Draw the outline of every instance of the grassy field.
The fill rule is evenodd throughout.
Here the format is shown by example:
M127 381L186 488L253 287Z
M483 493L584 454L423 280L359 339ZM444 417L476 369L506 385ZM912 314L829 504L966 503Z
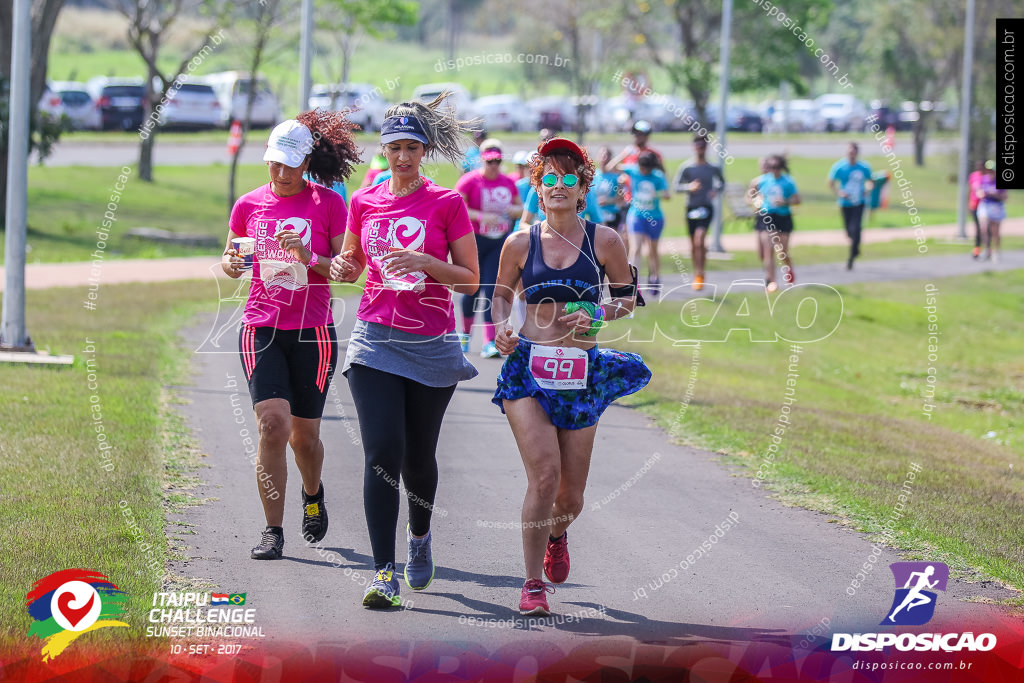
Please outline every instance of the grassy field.
M33 582L52 572L69 567L86 567L106 574L130 596L130 614L141 615L162 583L168 552L164 508L185 504L189 497L187 472L198 467L190 452L190 437L165 386L186 382L190 349L183 348L178 332L201 306L212 306L216 295L210 282L185 282L174 284L104 286L97 311L90 312L77 305L81 291L62 289L28 292L29 325L41 348L76 357L72 368L0 364L0 421L4 432L0 445L0 517L4 530L4 581L0 583L0 643L23 638L30 621L24 607L25 596Z
M222 163L203 166L163 166L156 168L154 183L144 183L131 175L118 203L116 226L106 244L105 258L132 257L151 258L209 254L211 249L162 245L124 237L129 228L148 227L213 236L219 243L225 235L228 212L227 185L228 167ZM114 168L32 166L29 170L28 263L86 260L96 247L97 234L119 172ZM791 167L805 202L796 210L796 230L841 230L839 214L824 181L831 162L825 159L793 159ZM907 171L914 184L914 196L925 226L954 222L956 208L947 173L931 167ZM682 196L665 202L666 237L686 236ZM908 227L908 214L899 205L875 212L866 220L866 227ZM244 192L267 181L265 167L259 165L240 166L238 192ZM453 187L458 176L455 168L446 163L428 166L425 171L440 184ZM757 163L752 159L739 159L727 170L730 182L744 180L754 175ZM726 233L752 233L749 221L726 221ZM350 192L358 187L366 168L362 164L349 179ZM1024 215L1024 206L1008 203L1009 216ZM674 169L682 160L670 160L667 167ZM877 166L877 159L867 158Z
M746 477L764 471L769 485L788 501L825 512L856 529L877 534L891 514L911 463L922 465L903 518L895 523L892 544L925 558L943 560L968 575L978 569L1022 590L1024 586L1024 441L1019 433L1024 417L1023 369L1018 340L1024 329L1017 305L1024 294L1024 270L934 281L939 348L929 351L925 282L877 283L841 288L842 301L821 296L818 311L821 321L841 321L834 334L819 342L805 343L794 368L790 343L753 343L749 339L773 339L776 331L797 339L793 302L778 306L774 319L767 311L763 294L725 299L717 312L703 304L663 304L637 315L634 339L648 339L656 324L669 339L703 340L695 361L692 347L671 346L668 342L620 344L643 354L655 374L649 389L630 400L650 413L681 442L725 453ZM770 450L790 378L796 395L777 452ZM934 399L925 400L929 367L936 376ZM739 328L721 344L730 328Z

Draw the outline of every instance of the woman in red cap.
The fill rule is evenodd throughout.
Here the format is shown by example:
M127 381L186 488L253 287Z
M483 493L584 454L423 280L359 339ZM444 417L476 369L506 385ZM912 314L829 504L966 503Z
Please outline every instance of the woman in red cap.
M594 336L606 322L630 315L637 301L636 275L628 263L624 246L615 230L579 218L596 169L584 150L568 139L554 138L541 144L531 167L531 180L538 193L546 220L509 236L502 251L493 303L497 348L506 358L493 400L507 416L527 471L528 486L521 514L526 580L521 593L520 614L548 616L546 593L555 590L542 579L546 575L551 583L564 583L570 571L566 530L583 509L583 499L598 420L611 401L644 388L651 376L639 355L598 348ZM526 320L517 335L509 320L514 293L521 283L526 303ZM610 300L601 305L603 284L607 275Z

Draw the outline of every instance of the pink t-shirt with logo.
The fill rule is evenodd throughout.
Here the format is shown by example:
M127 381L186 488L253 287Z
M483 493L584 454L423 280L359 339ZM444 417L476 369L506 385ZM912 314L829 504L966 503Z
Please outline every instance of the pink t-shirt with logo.
M454 331L455 327L451 290L427 275L418 289L399 289L385 284L379 259L393 248L416 249L448 263L451 242L473 232L463 199L458 193L425 180L421 187L407 196L398 197L390 191L388 182L356 191L351 198L348 220L349 230L360 236L361 245L367 259L368 274L357 317L363 321L377 323L415 334L435 336Z
M470 171L459 178L454 189L465 197L468 208L475 210L504 216L504 220L498 225L493 225L483 228L478 221L471 221L475 234L496 238L508 233L511 229L514 220L506 217L505 212L519 196L515 182L505 175L501 174L493 180L486 179L480 171Z
M291 229L299 233L305 246L327 263L332 257L331 239L343 235L346 228L347 211L344 200L338 193L310 181L304 190L293 196L281 197L274 194L269 183L242 196L233 206L228 226L235 235L256 238L251 287L242 322L257 327L268 326L289 330L316 327L333 322L330 305L331 296L328 279L309 268L300 260L281 249L274 236L279 230Z

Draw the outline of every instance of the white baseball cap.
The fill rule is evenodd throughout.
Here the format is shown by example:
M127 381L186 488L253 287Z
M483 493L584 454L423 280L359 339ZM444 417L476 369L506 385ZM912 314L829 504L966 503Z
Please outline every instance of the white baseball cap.
M314 140L310 130L296 120L292 119L278 124L271 132L263 160L281 163L293 168L299 167L303 162L306 156L312 152Z

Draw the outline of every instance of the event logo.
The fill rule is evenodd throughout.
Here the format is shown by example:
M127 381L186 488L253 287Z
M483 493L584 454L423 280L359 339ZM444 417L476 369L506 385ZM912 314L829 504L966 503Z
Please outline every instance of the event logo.
M948 566L938 562L898 562L890 565L890 569L893 573L896 587L894 599L886 617L880 625L924 625L933 617L938 595L930 589L946 590L949 572Z
M54 658L60 654L76 639L82 634L105 627L129 627L128 623L118 620L124 616L128 595L119 589L102 574L88 569L68 569L53 573L36 582L26 597L27 610L33 621L27 634L45 640L42 652L44 662Z

